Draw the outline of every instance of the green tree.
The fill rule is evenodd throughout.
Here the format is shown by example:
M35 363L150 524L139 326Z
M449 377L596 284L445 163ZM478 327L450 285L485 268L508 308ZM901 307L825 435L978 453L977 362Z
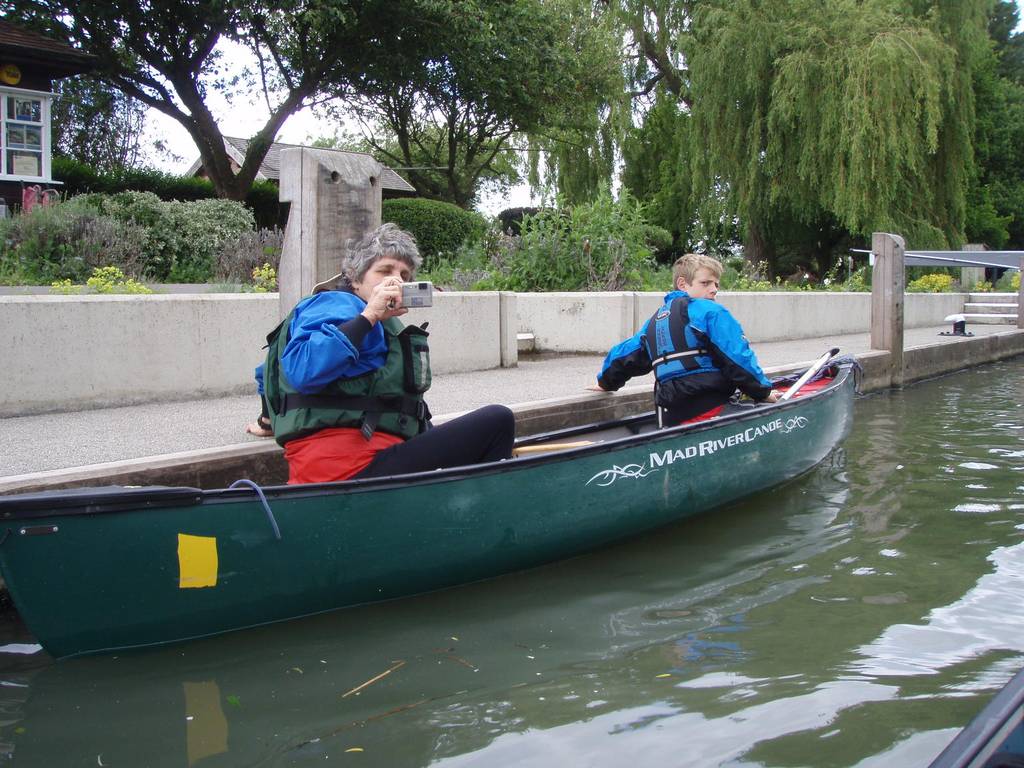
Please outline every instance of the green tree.
M5 16L39 28L99 57L100 65L94 76L181 123L195 142L218 196L243 200L273 139L291 113L318 101L329 85L335 94L356 76L370 75L392 84L398 61L417 56L434 31L446 29L456 13L472 13L472 3L440 0L369 0L360 4L339 0L283 0L274 3L233 0L166 0L109 3L105 0L9 0L0 4ZM270 117L252 136L241 168L236 173L224 148L223 137L206 99L213 90L237 99L254 92L262 93ZM255 69L236 72L222 45L228 40L246 47L255 57Z
M471 207L482 187L505 188L519 181L523 165L517 155L526 135L562 128L573 111L607 87L599 71L591 66L593 46L598 44L599 32L594 26L574 26L569 4L563 0L523 0L513 3L502 0L476 0L472 13L453 13L448 28L435 30L419 57L404 57L391 64L391 78L378 78L373 70L353 84L355 96L344 101L344 109L362 120L365 141L377 158L399 168L422 196Z
M990 17L988 28L994 54L976 71L975 84L977 125L975 143L977 174L968 192L967 237L970 242L981 242L993 247L1024 248L1024 54L1024 35L1013 32L1020 18L1016 6L1009 2L996 2Z
M920 246L963 242L967 182L972 172L973 93L971 80L980 51L985 51L986 0L922 3L911 9L885 0L838 0L825 4L812 0L707 2L695 16L693 43L689 58L698 179L706 189L725 183L733 209L743 222L747 258L772 261L773 221L810 222L830 216L848 232L865 234L875 230L898 231Z
M532 186L549 199L559 198L563 204L590 203L610 192L622 139L631 125L631 105L621 57L621 42L624 31L618 18L595 5L577 0L564 0L571 23L569 39L576 56L576 76L572 91L546 123L530 133L528 152L528 178Z
M699 231L697 204L699 197L694 191L691 153L692 139L690 134L692 119L677 96L658 86L654 103L644 116L641 124L628 133L623 143L623 184L636 198L648 202L647 217L650 222L672 232L675 255L694 249L704 233Z
M57 153L86 164L102 172L137 167L141 152L140 142L145 122L145 108L141 103L91 77L79 76L55 81L51 120L53 128L53 150Z
M1020 85L1024 85L1024 34L1014 32L1020 20L1019 10L1016 3L1011 0L996 0L989 17L988 30L999 58L998 75Z

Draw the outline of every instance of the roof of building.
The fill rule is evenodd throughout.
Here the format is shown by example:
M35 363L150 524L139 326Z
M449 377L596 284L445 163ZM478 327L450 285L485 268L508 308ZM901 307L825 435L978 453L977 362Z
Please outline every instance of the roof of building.
M60 41L20 27L0 19L0 55L7 56L44 67L58 77L82 73L94 69L98 61L95 56L80 51Z
M281 150L292 148L305 148L301 145L273 142L262 162L257 175L257 179L280 181ZM382 189L407 193L415 193L415 188L391 168L385 166L381 178ZM240 166L244 158L250 140L234 137L224 137L225 147L229 156ZM195 175L202 167L201 159L194 162L186 175ZM321 151L337 152L344 154L370 156L364 153L333 149L321 149Z

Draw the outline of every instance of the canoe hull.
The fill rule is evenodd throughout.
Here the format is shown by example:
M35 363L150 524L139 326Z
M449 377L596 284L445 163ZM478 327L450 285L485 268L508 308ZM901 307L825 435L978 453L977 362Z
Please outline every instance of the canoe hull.
M143 504L75 501L65 494L61 508L19 511L16 497L0 500L7 527L0 549L0 568L22 618L50 654L60 657L178 641L461 584L566 558L722 505L793 478L820 462L850 430L853 380L846 369L832 388L784 406L759 409L737 419L651 433L551 455L388 480L265 489L270 514L251 491L211 491Z

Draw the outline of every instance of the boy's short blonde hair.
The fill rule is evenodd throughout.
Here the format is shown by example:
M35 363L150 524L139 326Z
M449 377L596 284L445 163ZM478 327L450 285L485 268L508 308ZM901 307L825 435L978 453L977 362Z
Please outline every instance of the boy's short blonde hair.
M674 261L672 274L673 280L673 288L677 288L680 277L688 284L692 284L698 271L702 268L706 269L714 275L716 279L720 279L723 271L721 263L715 258L703 255L688 253Z

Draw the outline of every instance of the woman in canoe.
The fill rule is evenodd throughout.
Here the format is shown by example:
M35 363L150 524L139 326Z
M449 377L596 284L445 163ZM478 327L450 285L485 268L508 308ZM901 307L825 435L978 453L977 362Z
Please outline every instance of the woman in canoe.
M409 312L402 304L401 284L412 280L422 261L413 237L393 224L385 224L368 233L347 252L336 289L319 291L301 301L270 336L263 384L275 439L282 445L289 465L289 483L310 483L394 475L510 458L514 437L514 416L508 408L494 404L430 429L430 414L423 397L431 382L426 330L416 326L405 326L397 318Z

